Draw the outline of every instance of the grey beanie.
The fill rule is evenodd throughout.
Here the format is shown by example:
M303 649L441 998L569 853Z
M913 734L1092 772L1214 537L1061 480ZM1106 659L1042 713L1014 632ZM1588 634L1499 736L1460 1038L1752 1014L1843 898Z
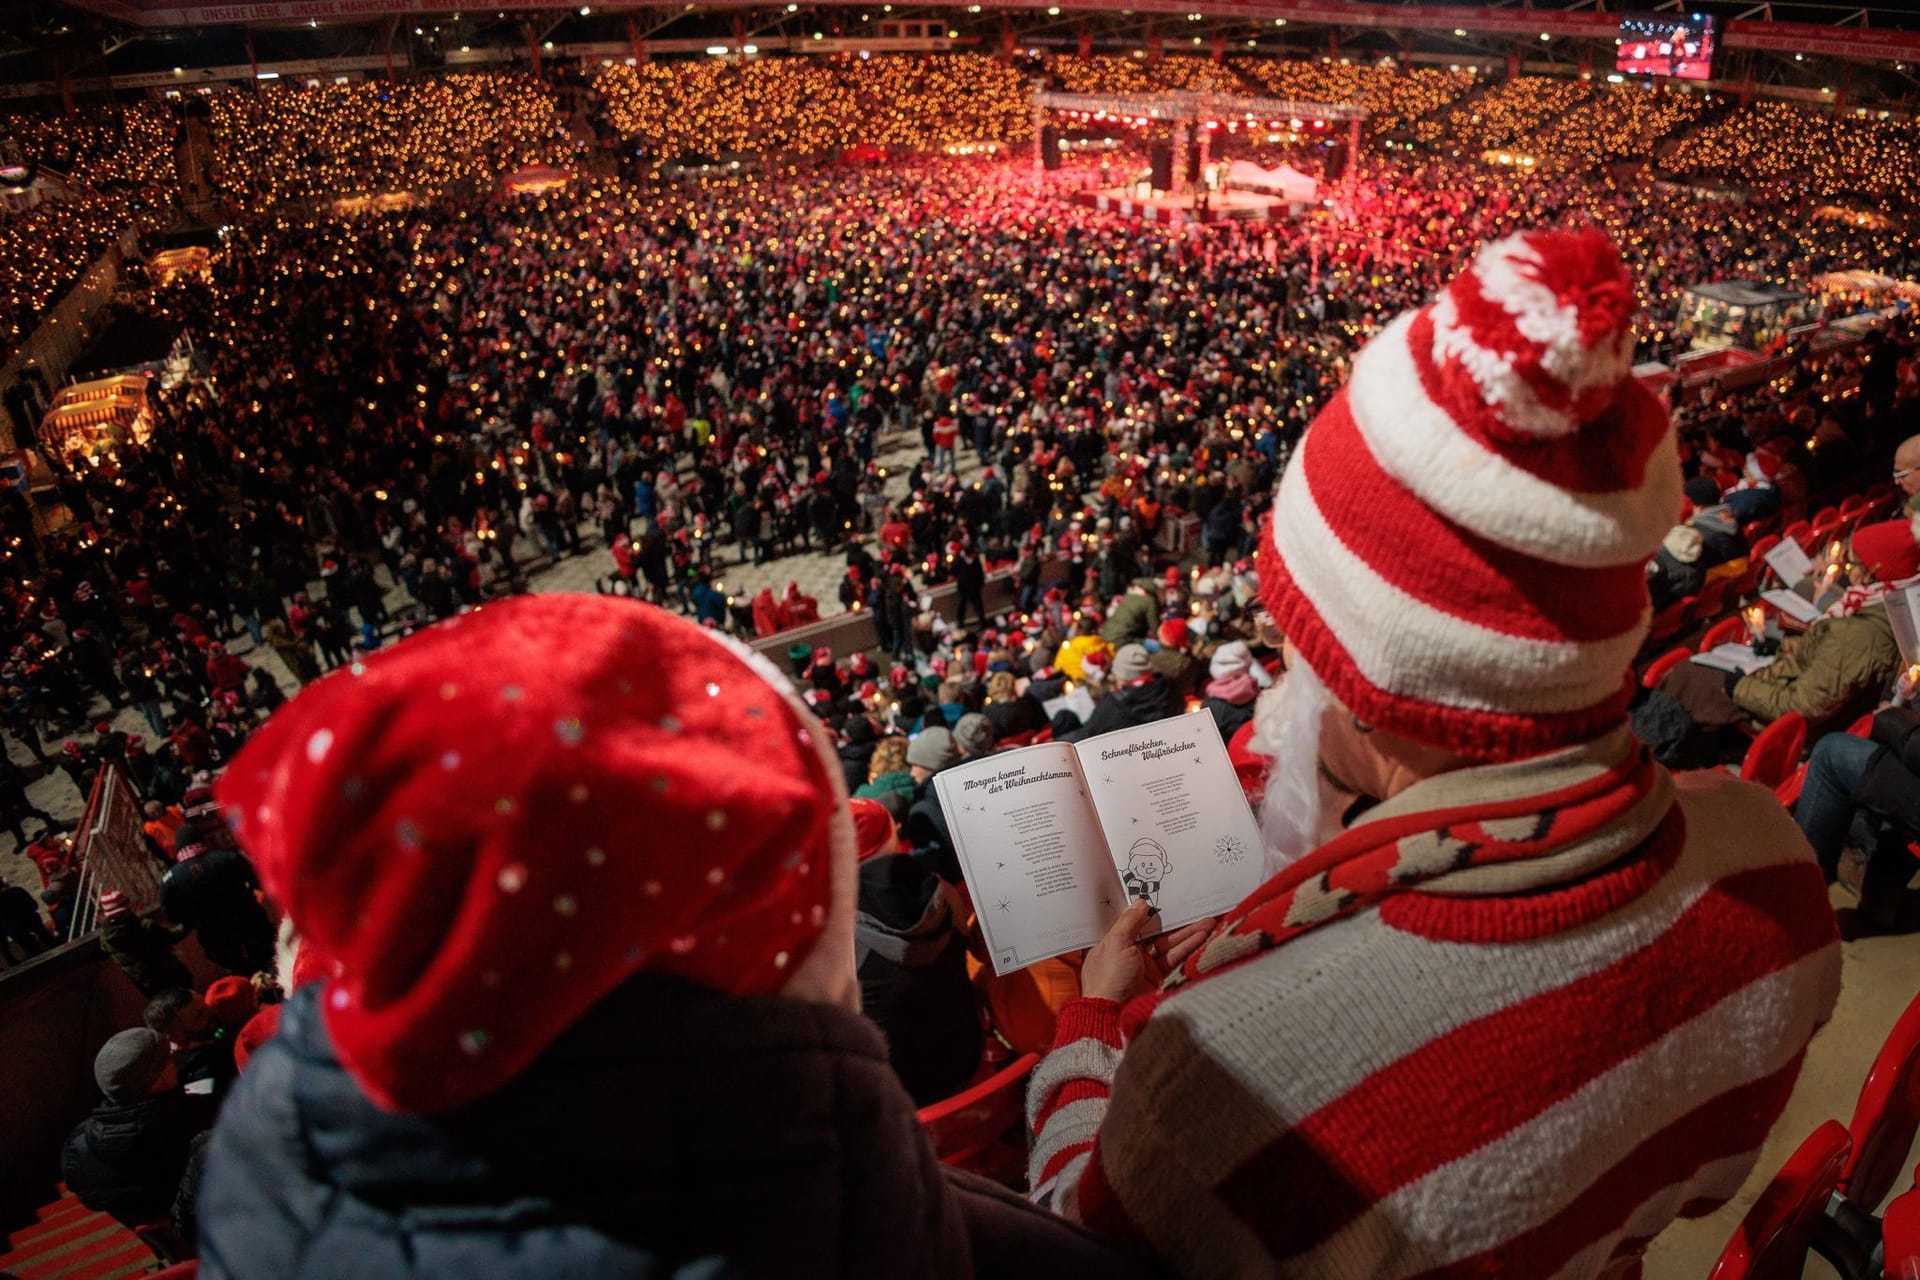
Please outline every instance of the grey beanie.
M171 1060L171 1049L167 1039L151 1029L142 1027L121 1031L110 1038L97 1053L94 1066L96 1082L103 1093L112 1101L127 1101L145 1096Z
M971 713L961 717L952 730L952 737L959 749L969 756L982 756L991 752L995 743L995 735L991 721L980 713Z
M1144 647L1138 644L1128 644L1121 647L1115 656L1111 669L1111 680L1114 685L1123 687L1151 673L1150 658Z
M936 772L954 763L959 758L952 734L945 727L929 727L909 741L906 759L909 765L925 768Z

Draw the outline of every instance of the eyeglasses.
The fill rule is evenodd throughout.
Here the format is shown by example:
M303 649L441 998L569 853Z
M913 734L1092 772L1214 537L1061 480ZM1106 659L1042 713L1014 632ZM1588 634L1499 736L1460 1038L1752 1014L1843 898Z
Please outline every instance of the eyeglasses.
M1897 469L1892 472L1892 479L1897 482L1902 480L1907 476L1913 474L1917 471L1920 471L1920 467L1910 467Z

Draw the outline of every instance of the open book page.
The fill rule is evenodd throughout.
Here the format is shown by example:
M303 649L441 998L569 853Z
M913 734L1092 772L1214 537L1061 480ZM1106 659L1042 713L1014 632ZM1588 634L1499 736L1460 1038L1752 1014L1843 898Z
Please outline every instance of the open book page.
M934 782L996 974L1004 974L1058 954L1093 946L1127 903L1071 744L1042 744L955 765L935 775Z
M1730 642L1693 656L1689 659L1693 663L1725 672L1737 672L1744 675L1765 668L1775 662L1775 656L1757 656L1749 644Z
M1889 594L1886 598L1886 610L1903 666L1910 666L1920 663L1920 585L1915 585Z
M1798 591L1771 589L1761 593L1762 600L1772 605L1781 612L1802 622L1810 623L1821 616L1821 610L1813 601L1804 597Z
M1233 907L1261 883L1263 862L1259 832L1212 715L1201 712L1170 717L1153 723L1084 740L1076 745L1087 786L1129 898L1145 896L1159 908L1159 928L1172 929Z
M1764 555L1764 562L1772 568L1786 586L1790 588L1807 578L1812 573L1812 561L1794 539L1784 539Z

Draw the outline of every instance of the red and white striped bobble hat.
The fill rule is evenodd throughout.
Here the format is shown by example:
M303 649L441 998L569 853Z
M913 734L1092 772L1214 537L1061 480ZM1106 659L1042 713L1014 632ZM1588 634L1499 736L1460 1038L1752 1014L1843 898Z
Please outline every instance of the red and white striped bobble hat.
M1630 375L1636 303L1632 279L1603 232L1526 232L1490 245L1433 303L1396 319L1358 354L1349 383L1319 414L1284 475L1260 554L1262 594L1277 622L1330 691L1356 716L1377 727L1487 761L1519 759L1584 741L1620 722L1630 695L1629 667L1651 616L1643 568L1680 509L1682 482L1667 410Z

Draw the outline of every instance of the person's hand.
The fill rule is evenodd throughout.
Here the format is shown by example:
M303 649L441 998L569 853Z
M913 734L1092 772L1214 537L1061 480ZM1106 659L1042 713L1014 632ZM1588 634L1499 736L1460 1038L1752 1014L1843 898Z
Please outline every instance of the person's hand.
M1905 706L1914 701L1916 693L1920 691L1920 662L1909 666L1902 671L1896 681L1892 701L1893 706Z
M1142 938L1155 926L1157 913L1146 900L1135 900L1116 919L1102 939L1087 954L1080 971L1082 996L1124 1003L1159 986L1169 972L1180 965L1206 941L1216 922L1209 917L1154 939Z

